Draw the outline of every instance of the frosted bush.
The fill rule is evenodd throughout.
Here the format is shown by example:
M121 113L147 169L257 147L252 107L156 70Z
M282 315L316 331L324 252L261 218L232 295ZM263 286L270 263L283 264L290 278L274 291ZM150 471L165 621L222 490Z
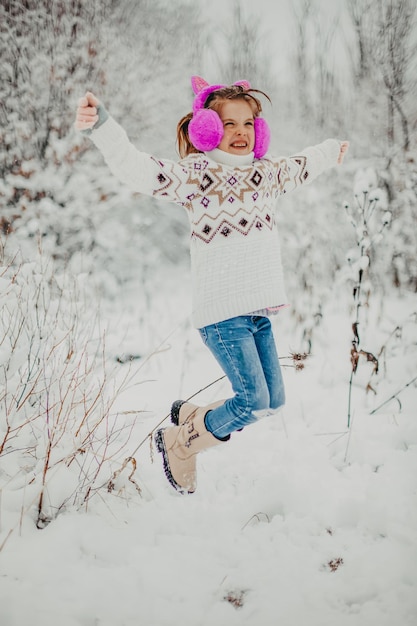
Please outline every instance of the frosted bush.
M87 500L100 475L100 484L105 484L111 476L110 459L114 460L114 455L122 458L130 433L129 427L116 422L116 415L111 414L112 404L125 383L124 378L116 384L116 371L106 360L103 328L97 313L99 303L90 296L90 285L85 276L75 277L68 274L55 274L52 260L40 255L31 263L18 262L17 256L7 264L3 261L0 282L0 459L8 457L8 463L0 467L0 476L4 484L24 487L23 497L37 508L28 507L40 527L52 519L68 501L79 506ZM54 489L48 488L53 476ZM60 464L66 468L58 471ZM66 479L60 484L62 475Z

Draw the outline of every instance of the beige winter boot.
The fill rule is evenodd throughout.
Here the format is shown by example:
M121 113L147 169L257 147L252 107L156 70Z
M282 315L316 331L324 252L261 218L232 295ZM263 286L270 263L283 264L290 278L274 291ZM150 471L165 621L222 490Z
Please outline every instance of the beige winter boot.
M196 455L203 450L221 444L222 440L215 437L206 429L204 419L210 407L197 407L182 425L158 430L155 435L155 441L158 451L162 453L165 475L172 486L179 492L183 494L195 492L196 486Z

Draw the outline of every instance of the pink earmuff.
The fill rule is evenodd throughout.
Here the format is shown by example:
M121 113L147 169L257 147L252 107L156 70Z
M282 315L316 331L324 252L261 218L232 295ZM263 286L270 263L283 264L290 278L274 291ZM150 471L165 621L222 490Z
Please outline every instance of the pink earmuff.
M255 158L259 159L263 157L267 152L269 147L271 135L269 126L264 118L257 117L254 121L255 135L255 139L254 154Z
M205 152L210 151L218 147L224 134L223 124L219 116L214 110L204 108L204 105L209 95L215 91L226 86L224 85L209 85L203 78L194 75L191 80L193 90L196 95L193 105L193 116L189 123L188 132L190 140L197 150ZM261 118L255 118L254 122L255 132L255 139L254 154L255 158L262 158L266 153L268 149L270 141L270 129L265 119ZM246 81L239 81L234 85L241 85L250 90L250 84Z
M188 130L189 136L192 143L197 149L204 152L214 150L220 143L224 133L223 124L218 114L214 110L202 108L195 113L189 123Z

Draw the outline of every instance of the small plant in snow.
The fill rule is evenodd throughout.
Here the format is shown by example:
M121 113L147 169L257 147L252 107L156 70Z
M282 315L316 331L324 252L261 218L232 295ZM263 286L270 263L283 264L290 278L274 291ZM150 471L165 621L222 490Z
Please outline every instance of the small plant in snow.
M226 593L223 599L232 605L236 609L241 609L244 605L244 599L247 591L238 589L236 590L232 590Z
M91 496L114 475L113 463L126 457L125 446L129 440L132 424L120 423L112 409L115 399L128 382L129 372L118 382L114 371L109 373L105 352L105 332L101 329L97 301L90 294L86 277L56 274L51 260L40 254L34 262L26 263L17 256L7 260L4 249L0 248L0 356L0 477L3 496L9 490L22 489L22 497L28 504L22 506L35 517L37 527L43 527L68 504L79 506L86 504ZM137 463L130 459L134 470Z
M369 269L372 255L376 245L382 240L384 229L391 223L391 213L387 209L387 202L386 195L382 189L378 188L376 173L370 169L359 171L356 176L354 187L354 204L345 203L345 208L348 218L354 229L356 242L356 247L348 252L347 259L350 269L350 278L353 283L352 293L354 306L354 318L352 323L351 362L351 372L349 386L348 417L348 427L350 426L351 414L351 402L353 378L357 372L361 356L372 365L372 375L378 373L379 363L374 354L363 348L359 331L364 308L368 305L371 292L371 284L369 278ZM368 382L367 390L371 388Z
M327 563L327 567L329 568L332 573L336 572L344 563L344 562L343 558L339 557L332 559Z

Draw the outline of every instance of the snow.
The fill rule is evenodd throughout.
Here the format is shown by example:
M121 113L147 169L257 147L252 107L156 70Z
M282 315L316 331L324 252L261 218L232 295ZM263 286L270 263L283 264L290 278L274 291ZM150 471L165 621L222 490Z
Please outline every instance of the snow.
M143 624L158 626L253 625L342 625L387 626L395 622L407 626L415 623L417 566L415 549L417 452L417 424L415 418L415 386L401 392L402 411L394 400L371 415L371 410L403 386L415 366L415 323L409 327L411 355L401 354L385 375L374 400L358 384L353 393L355 409L350 429L346 423L349 368L349 318L340 302L330 304L315 341L315 349L301 372L284 366L288 402L283 410L234 435L230 441L200 455L198 462L198 490L193 496L178 496L164 478L159 453L150 450L148 435L168 413L171 401L179 395L189 396L223 375L189 323L184 304L188 305L186 284L173 289L171 315L160 315L159 338L154 332L156 354L133 363L120 365L118 377L123 378L128 368L134 384L118 395L113 411L133 429L124 450L134 457L138 466L133 476L142 493L127 479L133 467L130 462L115 478L113 491L107 492L105 485L82 507L67 506L42 530L36 529L30 484L2 481L0 552L0 620L3 625L128 626ZM127 319L107 337L109 353L120 351L122 326L126 344L138 352L145 332ZM63 465L55 467L48 484L48 498L56 502L74 489L74 475ZM385 307L384 321L370 333L382 339L398 306L406 319L415 311L416 297L394 298ZM273 320L280 354L287 356L296 338L286 311ZM201 393L194 400L203 403L231 392L224 378ZM6 456L2 475L15 469L6 465L11 456ZM112 464L115 472L122 467L121 457ZM155 309L160 309L161 293L155 295Z
M322 33L307 51L318 69L323 43L331 75L342 92L326 114L315 73L301 91L292 60L299 42L292 17L295 3L283 0L240 1L251 24L261 17L259 34L273 60L271 70L273 107L266 109L273 132L272 146L283 155L344 131L352 144L344 167L323 175L318 183L284 200L278 214L291 307L273 319L288 397L284 409L233 435L232 440L198 456L198 491L188 498L177 495L168 484L150 435L167 418L172 400L192 397L201 405L230 395L230 387L190 323L189 271L184 263L189 234L184 213L132 194L110 175L100 156L71 126L80 83L90 82L86 61L77 64L77 76L68 75L64 101L52 100L57 119L43 164L35 155L51 117L41 114L56 86L23 77L21 92L10 92L4 150L23 162L0 180L1 222L13 230L6 242L0 235L0 446L6 441L0 457L0 626L328 626L414 626L417 618L417 472L416 369L417 339L415 158L404 164L388 151L384 87L370 82L371 100L353 88L350 56L357 54L344 0L316 2L309 30ZM156 3L145 3L150 25L127 8L133 24L120 38L120 24L107 23L95 71L104 76L91 84L140 148L160 156L174 156L173 128L190 105L189 76L198 73L215 83L223 69L217 57L228 46L224 35L232 24L232 2L197 3L204 24L198 25L169 2L162 13ZM379 371L361 355L353 382L350 427L348 409L352 323L358 309L360 348L379 358ZM39 79L39 68L50 67L47 49L19 39L31 52L20 57ZM372 202L373 220L367 237L359 225L366 199ZM57 38L57 72L68 68L67 45ZM298 372L289 356L308 347L312 351ZM307 119L301 119L300 93L313 96ZM351 297L362 270L360 307ZM100 31L81 14L80 20L92 37ZM256 62L263 69L262 45ZM5 38L3 51L15 51ZM342 27L333 38L335 19ZM324 111L321 127L314 119Z

